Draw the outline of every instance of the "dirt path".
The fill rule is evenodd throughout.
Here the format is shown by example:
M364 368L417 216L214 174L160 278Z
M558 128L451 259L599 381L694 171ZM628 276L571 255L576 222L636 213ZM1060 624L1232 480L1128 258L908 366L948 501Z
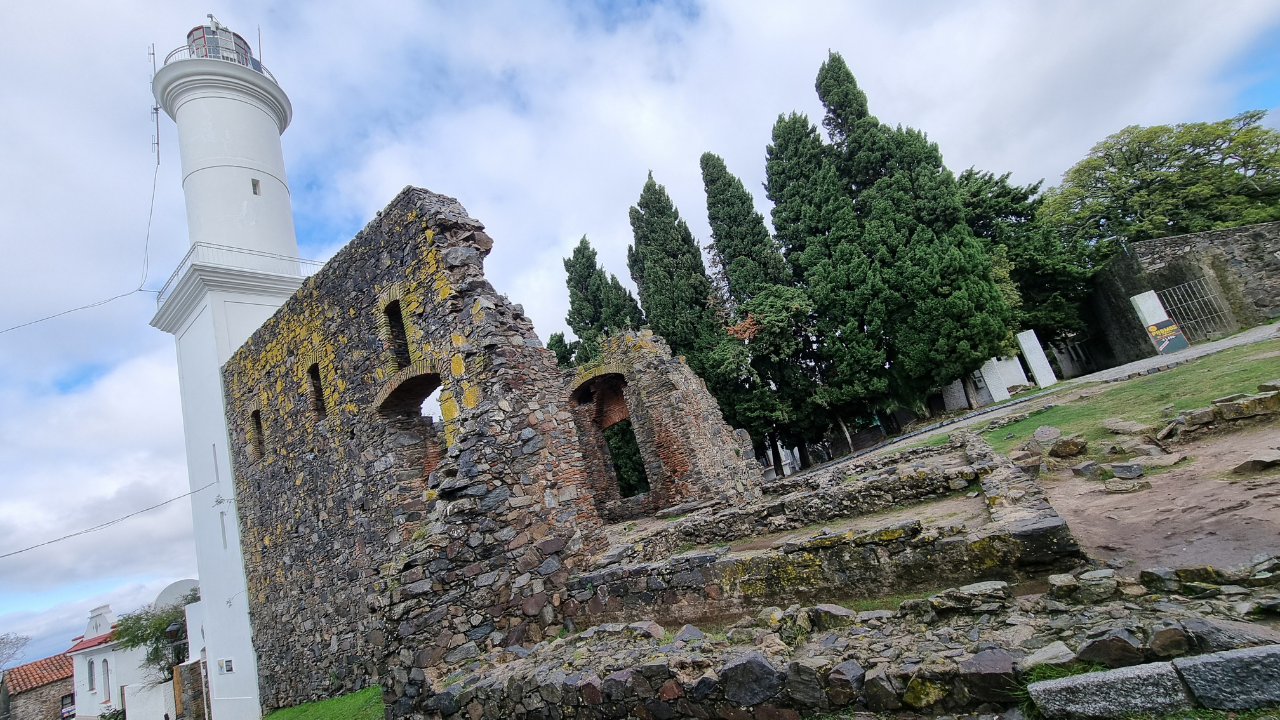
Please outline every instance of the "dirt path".
M1064 469L1041 479L1051 504L1067 521L1085 551L1099 560L1126 563L1120 573L1134 576L1143 568L1157 566L1173 567L1206 564L1224 567L1245 561L1259 552L1280 552L1280 469L1248 475L1233 475L1230 469L1260 450L1280 447L1280 423L1178 446L1176 450L1192 459L1163 473L1146 477L1153 488L1129 494L1105 493L1100 482L1077 478Z

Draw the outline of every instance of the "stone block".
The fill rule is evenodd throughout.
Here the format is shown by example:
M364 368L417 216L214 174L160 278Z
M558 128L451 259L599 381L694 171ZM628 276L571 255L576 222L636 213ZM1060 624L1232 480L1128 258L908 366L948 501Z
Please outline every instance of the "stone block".
M660 639L665 635L665 629L660 625L650 620L646 620L629 624L627 629L637 637Z
M1264 471L1280 465L1280 450L1267 450L1255 454L1251 456L1246 460L1233 468L1233 473L1239 474Z
M811 660L795 660L789 665L784 683L785 690L792 700L798 704L805 706L814 707L820 706L826 698L821 675L821 661Z
M1197 653L1210 653L1247 647L1280 644L1280 633L1265 626L1204 617L1181 620L1181 624L1189 637L1191 646Z
M940 702L948 696L948 687L939 682L916 676L908 683L902 701L911 708L922 709L927 708Z
M1176 620L1168 619L1161 623L1154 625L1148 629L1148 647L1154 656L1160 658L1170 658L1184 655L1190 650L1190 643L1185 632Z
M1280 645L1266 646L1234 650L1193 657L1174 659L1173 664L1197 700L1208 708L1223 710L1239 710L1269 708L1280 704Z
M1102 466L1094 460L1088 460L1072 467L1072 471L1073 475L1090 480L1097 480L1101 478L1101 472Z
M813 627L818 630L828 630L847 626L853 624L857 618L857 613L841 606L832 604L819 604L810 609L810 618Z
M1223 420L1231 420L1262 415L1273 414L1280 411L1280 392L1269 392L1250 396L1228 402L1213 403L1215 414Z
M1078 650L1077 659L1084 661L1095 662L1114 668L1136 665L1143 662L1142 642L1126 630L1117 628L1108 631L1102 636L1087 642Z
M1136 462L1130 462L1126 463L1110 463L1110 469L1116 478L1125 479L1135 479L1143 476L1144 472L1142 465Z
M1275 392L1280 391L1280 379L1275 379L1260 384L1257 386L1258 392L1262 393L1269 392Z
M1063 435L1062 430L1053 426L1041 425L1033 433L1033 438L1043 446L1051 444Z
M888 675L888 664L880 664L865 674L862 696L871 712L880 712L899 709L901 705L899 694L893 682L893 678Z
M700 629L690 624L686 624L676 633L673 639L674 642L690 642L703 639L705 635Z
M1102 425L1104 429L1113 434L1134 435L1146 435L1155 432L1155 428L1147 424L1131 421L1127 421L1120 418L1110 418L1102 421Z
M1028 687L1028 693L1041 713L1051 720L1059 718L1122 718L1132 714L1166 714L1193 707L1193 700L1171 663L1154 663L1031 683Z
M1079 584L1076 578L1069 574L1055 574L1048 576L1047 581L1049 584L1049 593L1051 597L1062 599L1070 597L1078 588Z
M1164 454L1157 456L1143 456L1134 459L1145 468L1158 467L1168 467L1176 464L1186 459L1186 456L1181 454Z
M745 707L755 705L775 695L782 686L783 677L759 651L751 651L728 662L718 673L725 698L734 704Z
M842 706L854 701L863 687L865 672L861 665L854 660L848 660L835 666L828 675L827 682L827 693L829 701L835 706Z
M1087 449L1087 443L1080 434L1076 434L1071 435L1058 438L1049 449L1048 454L1053 457L1062 458L1073 457L1082 453Z
M1019 671L1024 672L1038 665L1049 665L1056 666L1069 664L1075 660L1076 655L1066 644L1059 640L1051 643L1035 651L1019 660L1017 664Z
M1198 426L1207 425L1213 423L1215 418L1212 408L1202 408L1185 411L1182 416L1187 426Z
M1144 444L1139 444L1132 449L1133 453L1140 456L1157 456L1165 454L1164 450L1154 445Z
M1008 652L1002 649L983 650L970 658L962 661L959 665L959 677L964 683L971 697L981 701L994 702L1013 702L1018 688L1014 668L1015 658Z

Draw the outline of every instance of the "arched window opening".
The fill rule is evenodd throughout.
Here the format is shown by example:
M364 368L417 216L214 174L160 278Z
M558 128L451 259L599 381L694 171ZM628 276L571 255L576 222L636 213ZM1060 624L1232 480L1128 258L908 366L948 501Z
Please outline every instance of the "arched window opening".
M327 417L327 407L318 363L312 363L307 370L309 386L309 403L315 419L322 420Z
M388 424L388 436L394 437L394 444L398 448L392 472L407 493L419 492L425 487L426 479L443 458L443 429L429 413L439 407L438 402L429 403L429 399L438 397L441 387L440 375L433 373L421 373L400 380L378 407L379 413Z
M92 692L96 690L96 675L95 660L88 660L88 667L87 677L88 683L88 690Z
M592 488L598 509L611 522L647 513L657 498L650 494L649 468L632 420L624 391L627 384L624 376L615 372L592 378L581 385L569 397L588 467L588 483Z
M251 425L249 432L251 436L249 439L253 454L255 460L261 460L265 455L265 441L263 424L260 410L254 409L251 414Z
M104 659L101 664L103 689L104 695L104 701L111 701L110 673L108 661Z
M626 498L649 492L650 488L639 446L630 418L626 418L612 424L603 430L618 482L621 497Z
M393 300L385 306L384 313L389 333L389 349L396 371L408 367L411 363L407 333L400 302L399 300Z

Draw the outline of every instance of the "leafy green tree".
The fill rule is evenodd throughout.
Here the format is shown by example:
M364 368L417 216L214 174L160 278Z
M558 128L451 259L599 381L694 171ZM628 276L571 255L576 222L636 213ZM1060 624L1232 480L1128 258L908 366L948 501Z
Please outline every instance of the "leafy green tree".
M564 366L589 362L599 355L599 341L609 334L626 329L637 329L644 323L643 316L634 297L614 276L608 275L597 261L597 254L584 235L570 257L563 260L567 276L570 306L565 320L579 339L567 343L563 333L554 333L549 340L547 347L556 353L558 363Z
M999 176L969 168L958 177L958 184L962 192L967 221L976 236L983 241L992 257L994 275L1007 276L1016 287L1016 299L1001 285L1014 316L1017 330L1034 329L1041 340L1052 341L1085 329L1080 313L1088 297L1089 269L1076 249L1064 244L1060 235L1036 219L1043 198L1039 195L1040 183L1022 186L1009 183L1009 173Z
M685 356L691 368L700 375L704 375L707 355L716 344L722 332L717 322L711 281L707 276L699 246L663 186L656 183L650 173L637 203L628 213L635 243L628 248L628 266L638 291L641 306L649 326L667 341L674 353Z
M1112 256L1121 242L1211 230L1280 219L1280 131L1261 125L1267 112L1256 109L1219 122L1128 127L1096 144L1085 158L1065 173L1062 184L1047 191L1040 218L1057 231L1067 246L1078 246L1094 266Z
M199 600L198 591L193 591L172 605L157 607L152 604L120 618L114 631L113 638L124 649L145 648L143 665L151 674L151 681L156 684L172 680L174 667L186 661L189 652L187 630L185 618L185 606Z

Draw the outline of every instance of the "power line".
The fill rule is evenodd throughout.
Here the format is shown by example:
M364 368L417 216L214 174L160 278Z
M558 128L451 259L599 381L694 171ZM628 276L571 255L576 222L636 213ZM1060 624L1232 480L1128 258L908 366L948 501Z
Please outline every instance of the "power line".
M142 509L102 524L61 537L1 555L0 559L6 558L75 537L98 531L112 526L132 517L158 508L180 499L192 495L216 484L214 482L197 489L164 501L156 505Z
M147 290L143 288L149 275L149 245L150 235L153 223L156 193L160 163L158 107L153 107L152 112L156 120L156 138L154 143L156 155L156 166L153 175L150 204L144 246L143 267L141 279L137 287L130 291L101 300L0 330L0 335L16 330L34 325L79 311L94 308L140 292L155 293L160 292L155 290ZM153 73L154 71L154 51L153 53Z

